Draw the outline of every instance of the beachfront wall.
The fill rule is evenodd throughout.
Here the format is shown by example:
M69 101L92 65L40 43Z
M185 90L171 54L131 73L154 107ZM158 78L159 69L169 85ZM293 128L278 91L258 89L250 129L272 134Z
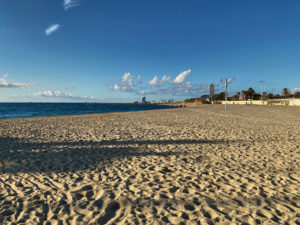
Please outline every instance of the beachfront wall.
M274 100L264 100L266 101L258 100L253 100L243 101L245 100L239 101L228 101L227 100L227 104L239 104L244 105L248 104L259 105L278 105L287 106L285 105L292 106L300 106L300 99L276 99ZM225 104L226 102L224 101L222 101L222 104Z

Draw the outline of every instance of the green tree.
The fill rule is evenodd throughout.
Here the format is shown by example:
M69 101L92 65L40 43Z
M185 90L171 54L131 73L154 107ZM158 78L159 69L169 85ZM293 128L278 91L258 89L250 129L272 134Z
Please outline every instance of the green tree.
M291 93L289 89L287 88L283 88L282 93L283 96L287 98L290 97Z
M219 94L215 94L213 97L213 100L218 101L223 101L225 98L225 92L220 92Z
M277 94L273 97L276 99L281 99L279 98L283 97L278 94Z
M294 95L295 98L300 98L300 92L296 92Z
M267 92L262 92L262 100L266 100L267 94Z
M261 95L257 93L253 94L253 95L252 99L255 100L260 100L261 99Z
M248 90L248 94L250 99L252 100L254 96L256 93L253 88L250 87Z
M274 97L273 93L269 93L267 96L268 99L273 99Z

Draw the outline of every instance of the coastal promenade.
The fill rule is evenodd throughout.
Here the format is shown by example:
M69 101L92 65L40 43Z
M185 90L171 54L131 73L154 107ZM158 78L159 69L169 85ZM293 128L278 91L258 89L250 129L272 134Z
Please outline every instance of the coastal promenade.
M247 100L229 101L222 101L221 100L222 104L226 104L241 105L260 105L277 106L300 106L300 99L271 99L267 100L251 100L245 101Z
M223 105L202 105L198 107L168 109L148 111L29 118L7 119L0 119L0 224L295 224L299 224L300 197L300 107L269 107L234 105L228 106L226 112Z

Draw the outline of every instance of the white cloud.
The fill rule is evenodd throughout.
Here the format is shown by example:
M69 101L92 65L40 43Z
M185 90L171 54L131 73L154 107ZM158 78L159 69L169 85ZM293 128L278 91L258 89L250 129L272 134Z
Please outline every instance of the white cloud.
M198 84L193 84L189 81L186 81L188 76L191 74L191 70L189 69L178 74L173 81L169 75L165 75L160 79L156 75L149 81L148 81L146 85L142 85L141 78L139 74L136 79L129 73L125 73L121 78L119 83L115 83L111 90L118 92L125 92L134 93L138 95L146 95L169 96L199 96L208 92L208 85L205 83Z
M161 81L161 84L164 84L165 82L169 83L171 79L170 76L164 75Z
M188 70L184 71L177 76L171 83L174 84L180 84L184 83L185 80L188 75L190 75L191 71L189 68Z
M121 85L115 84L113 88L113 90L118 92L119 91L126 91L124 92L129 91L132 89L128 86L126 85Z
M63 6L65 10L68 10L70 8L75 7L80 5L80 0L64 0Z
M118 83L113 86L112 90L114 91L121 92L119 91L128 92L132 92L136 91L135 77L128 72L129 73L125 73L121 78L121 82ZM138 75L137 80L138 83L141 82L141 75Z
M292 95L293 94L297 92L300 92L300 87L296 88L295 88L291 90Z
M2 75L2 78L0 78L0 88L29 88L30 86L30 84L25 83L11 82L6 79L8 76L8 74L7 73Z
M232 83L236 78L234 77L232 78L228 78L227 80L228 84Z
M154 78L148 82L148 85L153 87L156 86L161 86L165 84L166 83L170 83L170 76L165 75L164 74L162 78L159 82L159 80L157 76L152 77Z
M155 77L151 80L150 80L148 84L150 85L148 86L159 86L158 76L157 78L157 76L153 76Z
M167 83L173 85L184 84L185 81L188 75L190 75L191 71L190 69L185 71L184 71L181 73L172 81L170 76L166 75L163 75L162 79L159 81L158 77L156 76L151 80L148 82L149 86L161 86Z
M84 97L78 96L77 96L71 93L67 93L59 91L55 91L47 90L45 91L40 91L34 94L34 97L50 98L61 99L65 99L82 100L94 100L97 98L93 97L83 96Z
M59 24L54 24L50 25L45 31L45 34L48 36L52 34L54 32L58 30L60 26Z
M52 97L59 96L61 95L60 91L55 91L53 92L49 90L50 91L39 92L34 95L38 96L47 97Z
M129 86L133 86L134 84L133 85L134 77L129 73L130 72L126 73L122 76L122 81L124 84L128 84Z
M118 91L122 90L121 89L119 85L117 84L115 84L113 88L113 90Z
M137 77L137 81L140 85L142 82L141 75L138 75Z

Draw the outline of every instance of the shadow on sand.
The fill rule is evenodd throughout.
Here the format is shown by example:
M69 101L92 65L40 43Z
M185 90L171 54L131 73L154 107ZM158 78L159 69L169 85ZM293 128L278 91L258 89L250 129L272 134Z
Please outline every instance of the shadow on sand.
M0 161L0 173L35 172L75 172L75 171L98 167L104 164L110 163L114 160L119 160L123 158L145 156L160 156L165 157L174 155L191 154L186 150L181 150L180 147L173 150L159 151L150 145L183 145L224 144L229 143L229 141L221 140L125 140L107 140L98 142L90 141L68 142L48 142L44 143L38 142L31 142L26 139L22 139L7 137L0 137L0 152L1 156Z

